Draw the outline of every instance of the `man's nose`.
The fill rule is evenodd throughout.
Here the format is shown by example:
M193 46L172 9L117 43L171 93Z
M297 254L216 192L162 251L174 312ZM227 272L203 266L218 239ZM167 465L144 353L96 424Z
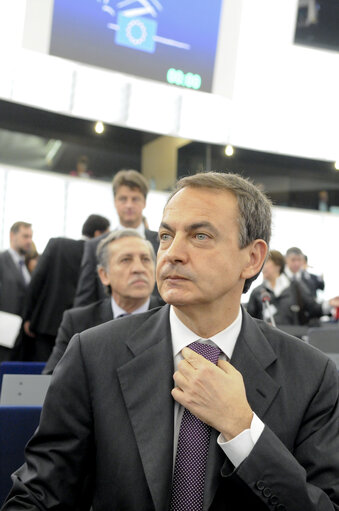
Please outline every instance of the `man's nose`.
M187 262L188 257L187 248L187 242L184 236L177 234L173 238L170 244L167 248L164 255L169 262L173 264L178 262L183 263Z
M140 258L136 258L133 260L132 267L132 272L137 273L141 273L145 272L145 268L141 259Z

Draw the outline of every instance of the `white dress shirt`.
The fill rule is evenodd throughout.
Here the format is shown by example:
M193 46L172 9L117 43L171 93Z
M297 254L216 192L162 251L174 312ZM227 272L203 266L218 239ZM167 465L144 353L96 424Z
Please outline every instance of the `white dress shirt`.
M113 297L111 297L111 303L113 315L114 318L119 318L117 317L123 314L125 315L129 314L117 304ZM135 310L130 313L132 314L136 314L148 311L150 302L150 296L140 307Z
M241 329L242 321L242 314L241 307L235 321L225 329L209 339L201 339L181 322L175 313L173 307L170 307L170 323L172 339L172 345L174 360L174 367L177 371L179 361L183 359L181 349L195 341L215 345L221 350L221 354L220 359L231 359L237 339ZM230 441L226 441L220 433L217 440L218 444L235 467L238 467L249 454L258 440L264 428L263 423L254 413L250 429L246 429ZM174 461L175 461L180 425L184 409L185 408L175 401L174 412Z

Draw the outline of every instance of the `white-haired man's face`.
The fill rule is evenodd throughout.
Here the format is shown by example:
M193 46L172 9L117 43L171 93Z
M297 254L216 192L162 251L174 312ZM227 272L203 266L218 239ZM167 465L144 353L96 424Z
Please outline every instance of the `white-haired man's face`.
M137 237L124 237L114 241L108 246L109 254L108 269L100 268L99 275L104 285L110 285L112 290L112 295L118 304L121 305L121 300L129 300L134 299L138 300L147 299L152 292L155 282L155 263L152 257L149 245L147 241Z

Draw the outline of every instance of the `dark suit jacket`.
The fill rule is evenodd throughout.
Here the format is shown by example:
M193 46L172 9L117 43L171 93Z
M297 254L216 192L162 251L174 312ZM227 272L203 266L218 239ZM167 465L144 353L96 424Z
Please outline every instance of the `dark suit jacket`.
M23 312L25 296L27 291L27 286L19 269L14 262L10 252L7 250L0 254L0 310L21 316L22 316Z
M310 273L306 271L302 271L302 282L306 285L310 292L313 297L316 298L317 296L317 290L324 290L325 286L324 280L320 276Z
M39 428L26 450L27 463L13 475L14 486L2 511L62 509L77 509L87 475L94 482L93 500L86 496L95 511L165 511L169 508L173 454L173 362L168 305L159 309L109 322L74 336L62 360L54 372L44 405ZM339 509L338 375L334 363L321 352L259 320L254 320L246 312L231 362L242 373L250 406L266 425L263 432L250 454L236 470L216 443L217 432L212 430L207 465L204 502L204 510L334 511ZM92 486L87 479L86 490Z
M84 240L76 240L61 237L50 239L33 273L28 289L25 308L24 319L31 322L30 328L33 332L55 336L62 319L62 315L64 311L72 306L79 275L81 261L84 245Z
M81 264L81 270L79 280L76 291L74 302L75 307L87 305L97 301L106 297L105 290L97 274L97 263L96 252L99 242L106 237L108 233L104 234L91 240L86 241ZM145 236L148 241L150 241L154 249L155 253L157 253L159 247L158 234L157 232L145 229Z
M101 324L114 319L111 303L111 298L109 297L94 303L87 306L75 308L65 311L63 317L57 336L53 350L48 360L44 369L43 374L52 374L55 367L63 355L70 341L74 334L79 333L87 329ZM149 308L150 309L157 307L161 305L156 297L151 296Z

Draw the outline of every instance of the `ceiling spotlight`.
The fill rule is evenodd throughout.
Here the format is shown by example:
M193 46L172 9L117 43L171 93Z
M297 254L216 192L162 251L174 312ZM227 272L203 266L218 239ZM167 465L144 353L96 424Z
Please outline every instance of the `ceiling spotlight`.
M234 153L234 149L232 145L228 144L227 144L225 148L225 155L229 157L233 155Z
M100 121L96 122L96 123L94 127L94 129L97 134L101 134L103 133L105 129L104 124Z
M334 168L337 170L339 170L339 160L338 160L334 162Z

